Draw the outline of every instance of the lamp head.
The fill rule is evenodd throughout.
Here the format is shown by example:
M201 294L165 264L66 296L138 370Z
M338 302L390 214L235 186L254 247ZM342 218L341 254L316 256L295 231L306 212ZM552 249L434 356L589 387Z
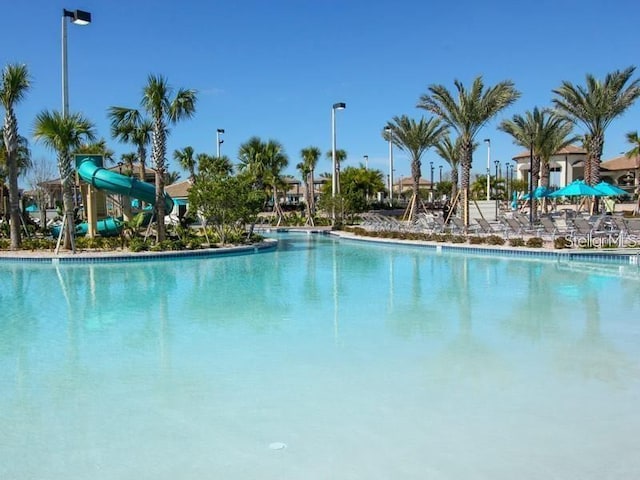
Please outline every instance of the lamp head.
M338 103L333 104L332 108L335 110L341 110L346 108L346 103L342 102L338 102Z
M485 141L483 142L490 144L491 142L492 141L488 138L487 138L483 140Z
M217 133L223 133L221 134L225 133L225 130L220 128L219 128L217 129Z
M71 19L71 22L77 25L83 25L81 26L87 25L91 23L91 13L89 12L80 10L70 11L63 9L63 17L67 17Z

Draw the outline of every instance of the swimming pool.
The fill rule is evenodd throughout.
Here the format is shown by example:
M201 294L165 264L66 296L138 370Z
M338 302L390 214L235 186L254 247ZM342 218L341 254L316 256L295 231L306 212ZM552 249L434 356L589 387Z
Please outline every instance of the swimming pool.
M319 235L283 234L277 251L234 257L88 265L0 264L0 479L283 479L627 479L640 477L637 433L640 429L640 277L637 266L612 266L455 254L405 246L345 241Z

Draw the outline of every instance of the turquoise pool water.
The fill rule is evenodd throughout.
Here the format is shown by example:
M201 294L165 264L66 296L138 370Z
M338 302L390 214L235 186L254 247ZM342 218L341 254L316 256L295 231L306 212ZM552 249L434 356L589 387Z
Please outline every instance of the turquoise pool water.
M246 256L127 264L73 265L0 264L0 480L106 479L475 479L640 479L640 304L638 267L615 267L436 253L419 248L340 241L325 236L294 234L282 236L278 251Z

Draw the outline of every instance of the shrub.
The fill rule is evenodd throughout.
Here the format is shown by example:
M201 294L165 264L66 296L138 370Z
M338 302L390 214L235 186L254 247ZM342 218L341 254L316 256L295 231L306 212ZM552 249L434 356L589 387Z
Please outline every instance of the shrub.
M513 238L509 239L509 245L512 247L520 247L525 246L525 242L523 238Z
M569 243L565 237L559 237L554 239L553 244L555 249L564 249L569 247Z
M129 242L129 250L132 252L136 252L145 251L149 250L149 244L148 242L141 238L132 238Z
M483 237L479 236L469 236L468 239L469 243L473 245L484 244L486 241L487 240Z
M9 249L10 245L10 241L6 239L0 239L0 250L4 250Z
M486 238L486 243L490 245L504 245L506 240L502 237L498 235L491 235Z
M526 246L532 248L540 248L543 246L544 242L542 238L538 237L531 237L533 238L529 238L526 242Z

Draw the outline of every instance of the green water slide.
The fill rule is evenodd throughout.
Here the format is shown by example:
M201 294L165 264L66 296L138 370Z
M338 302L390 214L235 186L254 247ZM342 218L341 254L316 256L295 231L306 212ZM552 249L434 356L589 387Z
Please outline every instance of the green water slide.
M155 189L155 185L137 180L136 178L120 174L109 170L102 167L101 162L94 156L88 156L86 157L77 157L76 163L78 174L82 180L94 186L95 188L138 199L152 205L156 204ZM169 195L165 193L164 198L165 213L168 214L172 211L174 205L174 201Z

